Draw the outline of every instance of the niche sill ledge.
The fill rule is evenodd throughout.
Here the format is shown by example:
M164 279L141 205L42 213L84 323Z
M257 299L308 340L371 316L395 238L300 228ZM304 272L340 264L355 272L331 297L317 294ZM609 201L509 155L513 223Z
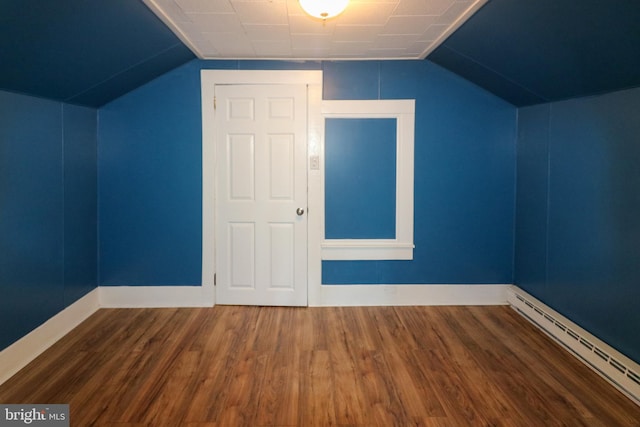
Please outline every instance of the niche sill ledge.
M409 242L400 242L396 240L372 240L350 239L341 239L339 240L326 240L321 244L322 252L322 260L413 260L413 254L414 244Z

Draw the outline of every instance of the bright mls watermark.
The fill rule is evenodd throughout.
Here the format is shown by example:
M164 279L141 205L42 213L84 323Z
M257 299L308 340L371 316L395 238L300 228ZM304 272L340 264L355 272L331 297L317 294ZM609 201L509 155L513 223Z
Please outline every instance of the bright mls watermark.
M69 404L25 404L21 405L15 404L0 404L0 427L19 426L56 427L69 427Z

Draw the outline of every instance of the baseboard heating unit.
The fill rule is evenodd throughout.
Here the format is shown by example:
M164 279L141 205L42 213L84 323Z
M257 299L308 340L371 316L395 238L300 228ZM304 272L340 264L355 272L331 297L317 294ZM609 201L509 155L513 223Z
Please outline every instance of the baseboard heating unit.
M513 308L536 326L571 352L580 360L605 379L633 401L640 406L640 365L639 365L577 325L517 287L513 286L508 292L507 301Z

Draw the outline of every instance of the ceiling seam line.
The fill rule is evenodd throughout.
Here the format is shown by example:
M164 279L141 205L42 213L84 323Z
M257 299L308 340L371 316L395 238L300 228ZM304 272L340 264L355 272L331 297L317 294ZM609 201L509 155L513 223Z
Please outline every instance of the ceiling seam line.
M489 71L502 78L508 82L524 90L530 94L535 96L541 99L545 102L551 102L547 97L543 96L532 90L518 83L507 77L501 73L491 68L486 66L470 57L448 46L443 45L440 47L443 47L468 60L481 67L484 69Z
M138 66L147 62L173 49L182 45L182 43L177 43L165 49L134 64L125 69L110 76L104 79L88 88L81 91L66 98L63 102L70 102L75 98L82 95L122 74L123 74L133 69Z
M551 103L562 102L583 98L596 97L601 96L612 93L625 91L629 90L640 89L640 84L638 85L632 85L624 86L618 89L609 90L611 89L600 90L595 92L591 92L580 95L574 95L556 99L547 102Z

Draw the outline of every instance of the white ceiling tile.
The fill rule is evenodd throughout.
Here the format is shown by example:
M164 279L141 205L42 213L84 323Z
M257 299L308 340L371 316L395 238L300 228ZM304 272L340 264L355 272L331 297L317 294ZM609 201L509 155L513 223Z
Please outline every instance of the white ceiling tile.
M242 58L359 59L373 58L382 59L405 58L421 58L436 47L454 26L468 18L466 11L476 10L488 0L351 0L345 12L337 17L324 21L310 17L301 8L297 0L144 0L154 2L154 10L202 58Z
M186 15L199 31L204 32L243 32L243 27L240 21L235 14L190 13Z
M368 4L389 3L397 4L402 0L350 0L348 4L354 4L361 3Z
M302 49L308 47L314 49L323 49L328 48L331 41L331 36L327 35L307 34L302 34L292 37L291 41L293 49Z
M394 15L440 15L446 11L454 2L456 0L401 0L394 12Z
M269 57L286 58L292 56L292 51L291 44L289 40L285 40L281 41L277 40L253 40L252 43L255 51L260 53L262 56Z
M391 16L385 26L380 32L382 34L412 34L421 35L424 31L427 28L431 25L436 22L437 18L438 17L425 15L419 15L415 16Z
M287 10L290 17L293 16L308 16L304 11L300 5L298 0L287 0Z
M289 16L289 26L291 34L332 34L336 25L334 19L324 23L312 19L306 15L298 15L296 16Z
M316 48L305 47L301 48L292 48L293 56L294 58L311 59L323 59L330 58L330 52L329 48Z
M244 27L245 32L250 40L254 41L258 40L273 41L286 41L288 44L290 39L289 27L286 25L269 25L249 24L245 24Z
M219 52L221 57L228 58L246 58L255 56L255 52L251 43L244 35L240 36L235 33L204 33L211 45Z
M205 38L201 32L200 35L201 38L197 39L197 46L201 54L206 56L213 57L217 57L220 55L219 53L210 42L210 41Z
M375 49L371 49L366 52L365 55L368 58L377 58L375 59L384 58L391 58L389 57L398 58L402 58L404 59L414 57L403 48L389 49L381 49L377 48Z
M209 49L202 48L202 46L198 46L200 49L200 53L205 57L213 58L217 58L221 57L220 53L217 51L212 47Z
M204 39L201 29L195 24L189 20L188 22L180 22L179 25L180 29L191 41Z
M413 43L418 39L418 35L380 35L376 37L374 44L376 48L392 49L403 48L407 45Z
M175 0L176 4L186 13L233 13L234 11L228 0Z
M163 10L167 15L172 17L175 22L180 22L189 21L185 14L182 8L173 0L156 0L155 5Z
M466 2L454 2L438 19L438 23L445 24L451 24L468 9L471 7L471 4Z
M351 3L343 13L336 18L338 25L385 25L396 6L396 3L366 3Z
M374 40L377 35L382 31L383 26L349 26L337 25L333 32L333 36L334 40L343 41L369 41Z
M444 31L448 28L448 25L434 24L429 27L422 35L419 39L421 40L430 41L436 40L440 36L442 35Z
M406 53L412 57L416 57L423 53L425 49L430 41L416 41L416 42L408 44L406 47Z
M347 56L356 57L360 56L367 50L373 47L373 42L332 42L331 45L331 54L342 56L342 57Z
M233 1L232 4L235 11L241 21L246 24L259 24L288 25L288 18L286 2L282 1Z

